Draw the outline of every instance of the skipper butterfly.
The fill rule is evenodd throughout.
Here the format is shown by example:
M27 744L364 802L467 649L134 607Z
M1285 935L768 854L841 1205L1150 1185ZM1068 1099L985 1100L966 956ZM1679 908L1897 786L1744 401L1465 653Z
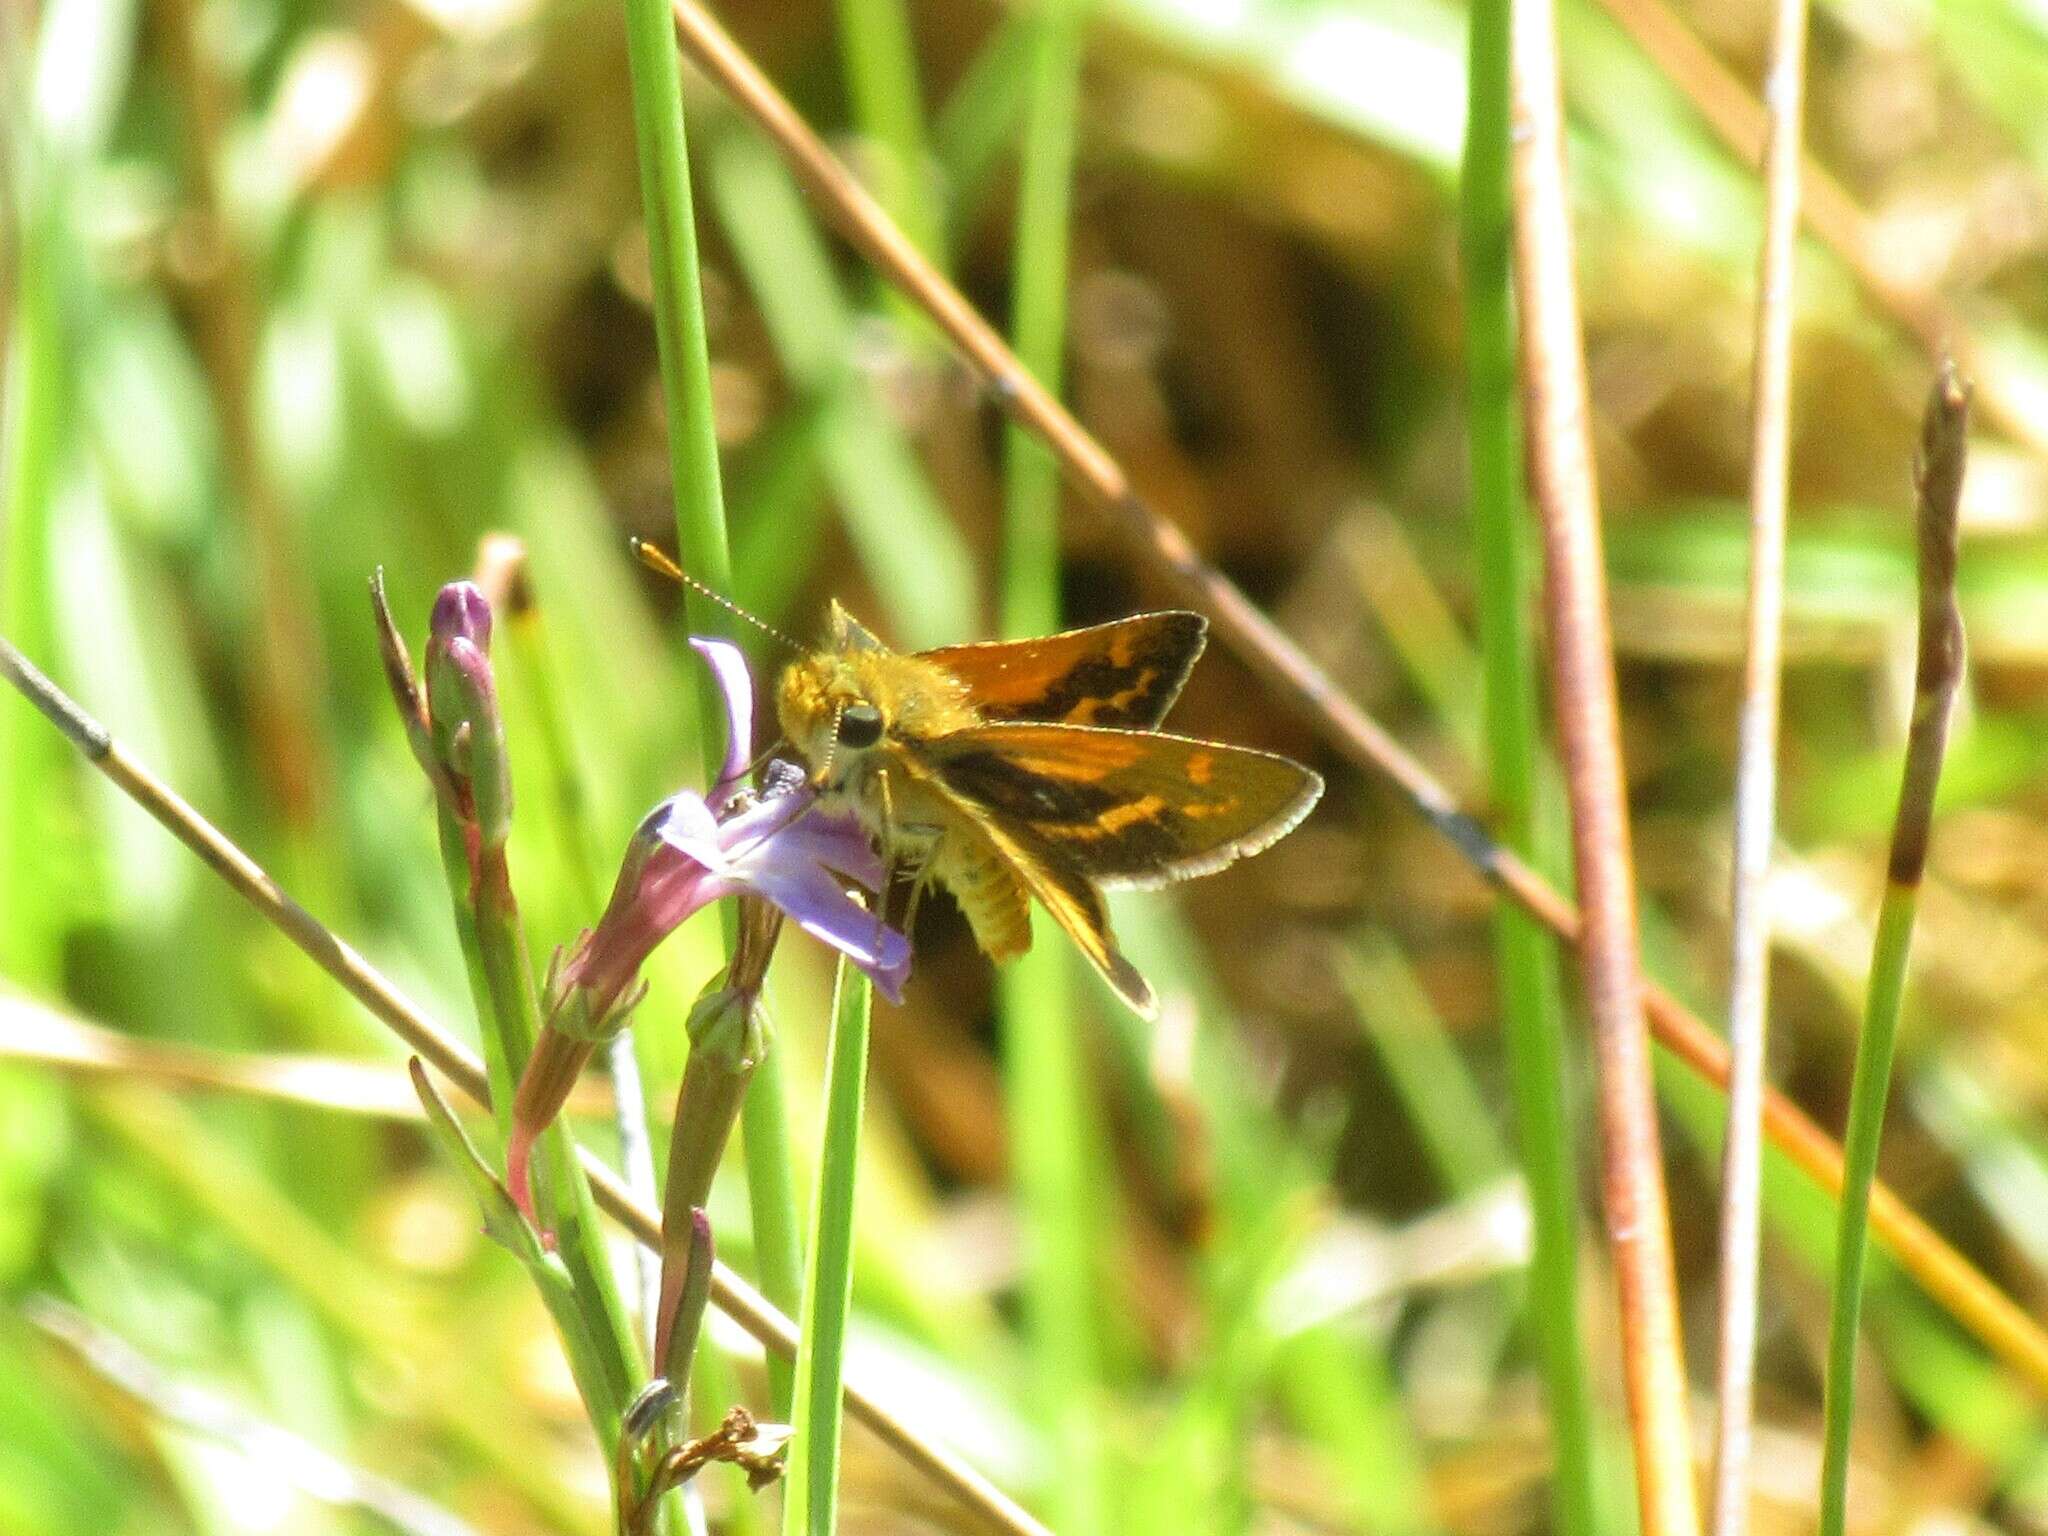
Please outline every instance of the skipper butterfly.
M1101 891L1106 887L1151 887L1215 872L1274 843L1301 822L1323 792L1320 776L1284 756L1167 733L1158 728L1205 646L1207 621L1195 612L1161 611L1041 638L957 645L910 654L891 651L835 601L825 644L785 667L775 697L781 729L823 800L851 808L891 865L914 870L913 896L931 883L951 891L983 951L1000 963L1029 947L1028 902L1035 897L1131 1008L1148 1018L1157 1011L1153 990L1116 944ZM642 558L675 577L680 571L642 544Z

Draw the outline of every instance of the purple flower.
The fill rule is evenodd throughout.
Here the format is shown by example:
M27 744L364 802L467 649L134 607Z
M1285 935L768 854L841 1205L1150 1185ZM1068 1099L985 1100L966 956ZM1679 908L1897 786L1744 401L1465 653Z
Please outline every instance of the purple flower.
M878 894L886 886L886 872L867 836L850 816L823 811L800 771L771 772L770 784L756 793L741 782L751 751L753 684L740 651L722 640L692 639L720 686L727 714L728 742L720 775L708 796L682 790L657 805L635 831L604 915L550 982L547 1026L521 1081L507 1153L511 1193L530 1214L527 1165L534 1139L553 1118L594 1044L622 1028L638 996L637 977L653 949L691 915L725 896L749 897L774 909L860 966L889 1000L899 1002L911 961L910 942L849 892L849 883ZM748 994L734 1000L750 1019L778 917L721 987Z
M864 832L851 817L821 811L810 788L783 775L758 796L742 787L738 777L750 757L752 681L738 649L723 641L692 639L720 684L727 710L729 741L720 777L708 798L686 789L658 804L636 830L605 915L560 972L561 995L579 987L589 994L592 1021L602 1021L658 943L699 909L726 896L752 893L858 964L891 1001L899 1001L910 963L910 943L847 892L848 881L878 893L885 883L885 870Z

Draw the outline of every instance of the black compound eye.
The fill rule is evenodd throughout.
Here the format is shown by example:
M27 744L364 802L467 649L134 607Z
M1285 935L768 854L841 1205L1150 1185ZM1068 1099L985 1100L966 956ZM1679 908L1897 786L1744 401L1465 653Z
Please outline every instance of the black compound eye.
M837 734L838 744L855 749L863 749L874 746L882 736L883 722L880 712L871 705L856 704L845 707L840 714Z

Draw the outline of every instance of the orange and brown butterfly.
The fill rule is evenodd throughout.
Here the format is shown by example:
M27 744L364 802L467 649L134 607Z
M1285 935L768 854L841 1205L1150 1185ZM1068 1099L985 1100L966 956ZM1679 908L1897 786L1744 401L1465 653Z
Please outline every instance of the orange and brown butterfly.
M1321 777L1287 757L1158 730L1206 643L1206 620L1190 611L1155 612L1041 638L957 645L910 654L891 651L835 601L825 644L784 668L776 699L781 729L824 799L851 807L890 862L952 892L983 951L999 963L1017 957L1031 944L1027 902L1035 897L1132 1008L1149 1017L1156 1010L1152 988L1116 945L1101 888L1149 887L1212 873L1275 842L1302 821L1322 793ZM642 546L643 558L677 576L673 566Z

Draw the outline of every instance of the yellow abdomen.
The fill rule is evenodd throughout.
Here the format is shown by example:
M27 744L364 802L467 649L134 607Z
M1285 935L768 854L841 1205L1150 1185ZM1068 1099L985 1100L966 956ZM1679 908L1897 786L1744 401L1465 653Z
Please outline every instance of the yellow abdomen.
M980 948L993 960L1003 963L1016 958L1028 950L1031 940L1028 899L1020 882L984 838L962 829L949 829L932 853L931 876L949 890L968 921Z

